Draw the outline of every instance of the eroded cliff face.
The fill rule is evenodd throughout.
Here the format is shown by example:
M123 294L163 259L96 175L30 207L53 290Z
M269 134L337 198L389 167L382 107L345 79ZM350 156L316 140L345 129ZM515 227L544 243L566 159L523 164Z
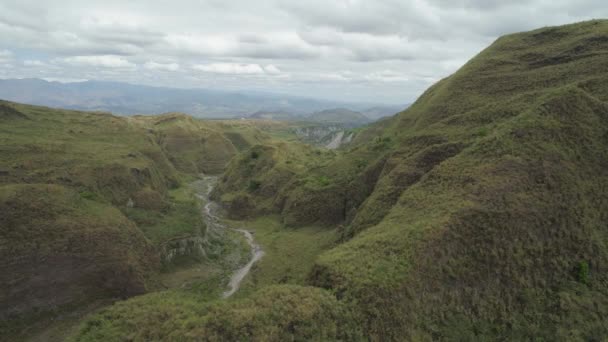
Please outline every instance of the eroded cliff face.
M181 237L172 239L162 244L160 248L160 257L163 265L171 265L176 259L181 257L190 258L201 260L207 256L206 249L206 241L205 237L201 235L197 236Z
M322 146L331 149L336 149L345 144L351 142L355 134L343 125L334 125L329 124L324 125L305 127L298 127L293 129L293 131L303 142L318 146Z
M331 140L325 147L329 149L336 149L341 147L342 146L350 143L355 135L355 133L351 132L339 131L336 133L332 134L332 136Z

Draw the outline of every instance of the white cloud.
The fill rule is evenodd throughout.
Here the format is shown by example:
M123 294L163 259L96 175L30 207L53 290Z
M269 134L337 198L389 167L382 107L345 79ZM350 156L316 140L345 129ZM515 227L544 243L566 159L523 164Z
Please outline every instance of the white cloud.
M168 49L176 54L212 57L251 58L258 59L309 59L318 57L320 53L320 48L307 43L295 32L269 32L262 36L225 33L204 34L184 33L166 35L163 39L163 49Z
M180 68L179 64L175 63L160 63L152 61L149 61L144 64L144 68L151 70L155 70L174 71L178 71Z
M269 65L264 66L264 71L268 74L276 75L281 73L281 70L277 67L274 65L271 64Z
M382 70L384 71L374 72L369 74L364 77L366 80L382 82L405 82L410 80L410 77L409 77L403 73L392 70Z
M487 0L338 0L329 2L324 0L293 1L289 0L230 1L175 0L171 2L140 0L91 0L87 1L53 0L51 7L44 1L20 0L1 0L0 5L0 66L7 77L85 78L124 81L162 86L205 87L229 89L278 91L344 99L401 102L413 101L434 80L447 76L502 34L608 16L605 0L515 0L511 1ZM187 67L201 72L181 72Z
M191 67L196 70L210 73L225 74L243 75L264 74L266 70L258 64L225 63L212 63L210 64L198 64ZM277 71L279 70L275 67L270 70Z
M110 55L100 55L96 56L81 56L67 57L60 60L64 63L76 66L89 66L109 68L134 68L137 66L135 64L130 62L126 59L122 57L118 56Z
M23 63L24 66L31 67L39 67L44 66L47 64L39 60L24 60Z
M76 83L83 82L87 81L87 79L75 78L66 78L48 77L41 78L49 82L69 83Z

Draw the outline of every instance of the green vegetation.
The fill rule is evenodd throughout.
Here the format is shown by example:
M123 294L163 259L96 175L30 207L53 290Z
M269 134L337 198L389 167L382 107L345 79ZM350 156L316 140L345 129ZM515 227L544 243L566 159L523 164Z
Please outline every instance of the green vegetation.
M219 199L229 211L231 218L240 219L266 213L276 212L278 203L286 199L281 196L285 188L293 186L292 180L299 175L304 175L308 170L317 168L325 164L333 158L335 152L324 150L320 150L311 146L280 141L270 141L263 145L255 145L246 153L240 155L233 160L216 188L213 196ZM223 195L218 198L219 192Z
M189 198L177 185L181 173L206 171L197 161L200 152L218 143L218 155L212 155L209 169L220 170L228 155L234 155L213 194L234 219L249 219L231 224L251 229L266 253L233 299L216 300L228 270L243 262L246 246L210 239L211 254L202 275L189 268L178 269L180 276L192 280L183 288L144 295L118 303L89 318L82 325L74 340L273 340L602 340L608 336L608 230L608 164L608 21L593 21L504 36L452 75L432 86L408 110L361 131L349 149L333 152L291 142L256 138L257 128L240 137L219 135L211 146L192 136L209 129L218 132L237 130L250 123L214 123L204 127L178 115L124 120L101 115L107 127L125 132L136 129L142 139L130 135L138 149L117 146L108 151L107 136L96 138L89 148L99 153L103 163L75 147L61 144L67 138L55 132L48 145L29 145L22 135L35 119L35 109L8 104L0 112L8 123L0 133L7 183L28 179L37 184L3 184L0 201L12 230L2 230L16 250L1 250L25 276L33 271L32 263L23 268L15 256L39 251L46 258L58 250L80 255L64 237L98 228L85 239L99 255L125 256L104 264L128 274L129 286L108 286L107 290L144 292L150 259L144 257L152 245L123 212L137 221L145 219L137 210L160 211L166 214L143 229L157 243L169 237L155 225L164 222L178 235L193 223L181 224ZM59 182L64 163L82 171L78 157L107 170L91 179L68 173L72 185L40 184ZM36 287L4 279L3 288L30 290ZM125 169L136 177L134 183L123 181ZM125 241L138 246L123 250ZM37 221L30 221L29 212L35 212Z
M293 231L284 229L276 217L264 217L249 221L227 221L231 227L243 226L254 233L257 242L261 244L266 254L256 266L254 271L241 286L235 298L226 302L217 300L230 270L235 268L236 264L218 266L212 263L202 267L208 272L193 279L191 267L185 269L188 286L161 292L149 294L119 303L88 319L81 327L78 341L120 339L124 336L134 340L199 339L215 340L274 339L350 340L359 334L351 313L330 294L315 288L294 286L305 284L316 258L320 252L330 247L335 239L335 231L311 227ZM183 279L175 280L178 271L171 274L166 280L183 283ZM230 260L234 258L222 256L216 260ZM240 255L250 256L247 247ZM271 286L275 284L285 284L285 286ZM234 253L232 249L227 249L228 253Z
M153 211L135 207L124 209L126 216L137 224L144 233L155 245L159 245L164 242L173 238L194 235L203 236L205 231L205 226L200 213L200 205L194 197L192 190L188 187L182 187L168 191L168 197L169 204L163 206L156 211Z
M303 226L313 223L329 226L343 223L342 243L322 254L316 261L308 283L331 290L344 302L353 304L367 337L379 340L453 340L506 339L585 340L606 338L608 331L602 319L608 312L605 267L608 256L607 236L604 228L608 210L607 181L605 158L608 153L608 73L608 21L591 21L502 37L451 76L430 87L408 110L359 132L351 147L307 168L275 178L273 192L258 191L243 198L238 195L238 185L274 172L282 157L269 153L246 172L241 158L233 159L217 192L232 212L246 207L249 213L275 212L289 226Z
M588 284L589 282L589 265L587 262L583 261L579 263L578 268L578 281L584 284Z
M138 116L133 119L140 125L154 133L154 139L163 150L168 158L178 171L193 174L204 173L215 174L222 172L228 162L237 152L267 139L255 126L233 121L207 121L197 120L184 114L172 113L159 116Z
M162 266L166 271L203 260L203 254L179 255L167 262L165 254L183 238L200 244L206 233L199 206L187 184L201 172L220 172L228 161L240 150L268 139L258 129L233 123L203 122L181 114L170 114L152 117L122 118L103 113L79 112L16 104L0 101L0 206L3 213L0 224L0 237L3 242L0 251L5 267L0 283L4 291L0 298L2 324L0 328L2 335L19 339L32 322L40 322L81 310L92 303L115 298L124 298L158 288L158 273ZM209 256L218 257L223 249L235 248L221 245L218 252Z
M284 284L305 285L308 277L319 254L333 246L337 236L336 231L318 227L305 227L297 229L287 229L282 226L278 217L272 216L268 217L260 217L250 221L229 221L230 226L243 228L253 232L256 242L260 244L265 253L264 257L255 265L255 270L245 279L236 297L246 297L254 290L275 284Z
M82 326L78 341L123 340L143 341L156 340L194 340L223 341L260 340L314 340L318 341L335 340L349 341L358 338L358 328L352 325L350 313L329 293L318 288L282 285L267 287L253 294L249 298L223 302L206 302L199 297L188 292L174 290L139 297L120 303L96 315Z
M76 192L63 186L47 184L17 184L0 186L0 210L3 214L0 223L0 239L4 242L0 254L5 263L4 275L0 280L0 285L4 290L0 298L3 307L1 329L5 337L20 333L21 329L41 320L72 310L89 302L108 297L125 297L143 293L147 290L149 277L160 262L152 247L135 225L131 222L117 209L106 204L84 199Z
M253 192L260 188L261 184L261 182L254 180L250 180L247 189L251 192Z

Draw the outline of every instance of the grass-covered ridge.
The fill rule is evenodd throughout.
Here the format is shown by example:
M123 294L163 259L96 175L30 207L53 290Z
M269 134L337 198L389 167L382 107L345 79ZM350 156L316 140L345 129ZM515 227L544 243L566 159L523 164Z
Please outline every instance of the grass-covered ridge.
M605 267L608 256L606 225L608 208L606 158L608 151L608 21L598 20L510 35L501 38L452 75L431 87L408 109L392 119L373 126L366 142L358 141L349 151L341 152L325 164L293 176L277 197L287 199L274 205L287 224L297 225L312 222L344 222L343 243L320 256L310 277L311 283L334 291L341 300L354 304L369 337L382 340L407 338L412 339L590 339L608 336L608 330L603 319L608 312L608 280ZM239 177L239 158L229 165L224 196L229 198L231 185L264 177L253 168L250 177ZM331 215L319 209L332 205ZM324 189L321 196L314 195L317 186ZM309 180L319 180L314 187Z

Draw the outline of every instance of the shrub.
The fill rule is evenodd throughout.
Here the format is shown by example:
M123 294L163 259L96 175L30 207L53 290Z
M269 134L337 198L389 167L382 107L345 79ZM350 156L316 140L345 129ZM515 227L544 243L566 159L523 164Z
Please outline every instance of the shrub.
M248 186L248 190L251 192L255 191L260 188L261 184L261 182L254 180L250 180Z
M589 266L587 262L585 261L581 261L578 266L578 273L577 275L578 281L584 284L588 284L589 280Z
M331 180L326 176L322 176L318 177L318 183L323 186L327 186L331 184Z
M99 196L94 192L87 190L85 190L80 192L80 196L85 199L90 200L95 200L99 199Z

